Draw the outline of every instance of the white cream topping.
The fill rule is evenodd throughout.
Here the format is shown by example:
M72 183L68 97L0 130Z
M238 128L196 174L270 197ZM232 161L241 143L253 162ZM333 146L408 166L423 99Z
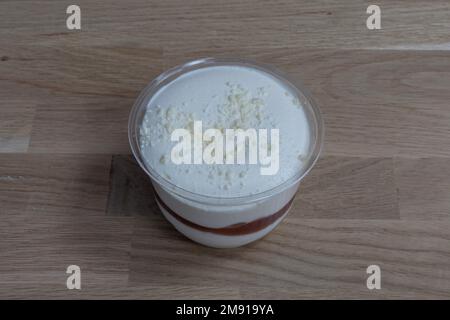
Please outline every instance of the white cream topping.
M298 97L276 77L259 70L238 66L214 66L192 71L182 75L159 90L149 102L140 130L140 148L147 165L151 167L163 177L179 187L203 195L228 197L245 196L265 191L273 188L295 175L303 168L310 144L310 127L304 110ZM194 120L203 122L203 130L214 128L224 131L226 129L280 129L279 172L274 175L261 175L259 164L184 164L176 165L171 160L171 151L176 142L172 142L170 138L173 129L185 128L193 134Z

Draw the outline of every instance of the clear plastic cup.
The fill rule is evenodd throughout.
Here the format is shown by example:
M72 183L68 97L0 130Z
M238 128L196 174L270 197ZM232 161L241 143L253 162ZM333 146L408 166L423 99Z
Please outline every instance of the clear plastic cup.
M130 113L128 130L130 143L133 154L140 166L150 178L155 189L156 201L166 219L180 232L192 240L207 246L222 248L228 248L242 246L263 237L276 227L288 213L301 180L307 175L319 157L323 141L323 124L319 109L304 88L298 84L294 85L287 77L272 67L247 60L239 59L227 59L206 58L192 61L165 71L145 87L137 99ZM210 66L239 66L256 69L267 73L275 77L295 93L302 104L309 121L311 138L309 150L303 168L293 176L270 190L254 194L235 197L217 197L196 193L176 185L161 175L148 165L142 155L140 148L139 137L140 128L148 105L153 95L164 86L185 73Z

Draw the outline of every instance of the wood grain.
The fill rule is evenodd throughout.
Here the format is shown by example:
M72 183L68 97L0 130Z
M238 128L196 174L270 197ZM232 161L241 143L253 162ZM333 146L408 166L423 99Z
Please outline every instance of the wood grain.
M0 1L0 298L119 299L198 298L237 299L323 299L344 298L349 299L450 298L450 22L450 5L447 0L381 1L382 30L369 31L365 25L369 1L236 1L179 0L157 1L81 0L82 31L68 31L65 25L67 3L52 0L22 1ZM235 250L214 250L190 242L165 221L154 202L151 182L129 154L127 123L128 113L141 88L165 69L204 56L248 58L273 65L309 89L323 113L326 129L324 154L302 184L290 215L274 232L256 243ZM66 267L74 263L82 267L82 291L66 290ZM382 290L366 289L366 267L377 263L382 269Z
M82 290L86 292L122 288L127 285L128 279L129 246L132 230L132 221L125 218L112 219L99 216L85 215L81 217L72 215L54 214L41 214L31 213L10 217L3 216L0 225L2 232L2 240L0 244L0 254L2 262L0 266L0 281L2 285L0 292L0 297L4 298L32 296L43 298L47 296L64 296L69 293L65 284L67 277L66 270L69 265L75 264L81 267L82 273ZM50 293L47 287L58 288L54 293Z
M65 37L76 43L92 45L104 43L119 43L150 44L154 47L164 47L171 51L203 47L220 47L224 50L231 48L252 47L261 49L282 47L343 49L383 49L396 48L419 49L449 49L449 37L448 30L450 14L448 0L431 1L418 0L406 2L399 0L384 0L376 2L382 9L382 29L377 32L366 29L366 10L372 1L347 0L343 2L285 0L274 3L270 1L220 1L194 0L187 2L183 0L157 1L134 0L127 3L126 10L121 0L96 1L80 0L76 3L82 8L83 20L82 33L70 33L65 26L65 12L66 4L56 1L22 1L18 4L13 0L1 2L0 36L4 39L15 39L22 43L35 42L52 45ZM9 31L12 27L15 31L12 35ZM31 14L34 19L26 19Z
M75 263L85 270L83 274L85 289L94 288L112 288L126 285L128 278L128 257L133 221L125 218L111 219L105 216L105 208L107 199L110 157L103 155L90 155L0 154L0 228L1 232L0 251L0 297L6 298L17 295L14 289L28 288L28 296L34 292L38 297L45 286L54 287L65 283L67 266Z
M86 290L82 289L81 291L75 290L69 291L58 284L52 286L48 284L45 288L41 288L34 290L26 285L14 285L14 291L7 294L0 293L0 297L5 297L11 299L106 299L135 299L139 300L148 299L181 299L185 300L198 299L216 299L220 300L229 299L240 299L242 295L237 288L200 287L184 286L174 286L166 285L161 287L155 286L130 287L113 283L114 288L97 285Z
M28 149L31 131L33 125L33 121L35 113L35 104L33 101L15 100L3 96L3 98L0 97L2 106L0 109L0 153L21 152L26 152Z
M399 193L399 202L400 214L403 219L420 220L449 220L450 216L450 160L446 158L402 159L404 158L395 159L396 165L396 177Z
M298 289L319 289L325 287L332 290L356 291L365 289L366 269L369 263L376 261L384 271L383 278L383 287L392 290L417 291L438 297L449 297L450 280L448 223L436 222L417 222L321 219L314 220L299 218L293 212L285 222L263 240L237 250L219 250L202 247L184 239L166 221L151 219L138 219L132 243L132 261L130 267L130 284L135 287L144 284L158 285L167 284L173 285L186 284L193 286L203 286L214 283L219 286L278 288L283 288L287 291L292 290L292 298ZM389 290L379 292L386 298L390 296ZM258 297L257 290L251 297ZM431 229L434 237L428 236Z
M30 139L29 152L38 153L49 151L60 153L83 153L106 154L119 152L126 153L130 152L127 133L127 126L129 113L133 104L133 99L100 98L94 97L77 97L69 99L56 99L51 102L37 106Z
M110 190L108 198L107 210L106 211L108 215L121 216L140 216L159 215L160 213L154 197L154 191L150 179L147 175L142 174L142 170L132 155L114 155L112 159L110 175Z
M311 174L304 179L294 202L294 214L307 218L356 219L398 219L399 215L396 190L394 180L393 161L388 158L367 158L324 156L318 162Z
M134 99L141 89L153 78L163 71L162 66L162 49L150 47L136 47L127 45L117 46L108 45L82 46L62 41L55 46L33 45L12 45L3 50L3 55L7 59L1 62L2 73L0 79L6 82L12 82L34 92L46 91L48 100L59 97L67 98L93 96Z
M50 213L65 215L75 215L79 216L95 214L100 215L104 214L108 190L110 157L105 155L79 155L75 154L67 155L32 154L0 154L0 198L2 205L0 209L2 216L9 216L13 219L12 213L44 215Z

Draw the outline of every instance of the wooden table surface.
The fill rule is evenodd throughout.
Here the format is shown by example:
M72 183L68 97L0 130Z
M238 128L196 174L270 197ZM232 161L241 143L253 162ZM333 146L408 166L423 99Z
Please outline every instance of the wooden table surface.
M19 1L0 1L0 298L375 298L450 298L450 1L376 1L381 9L381 30L366 29L368 1L303 1L297 0L269 1L109 0L75 1L81 8L81 30L66 29L66 1ZM187 60L207 56L228 56L249 58L276 66L305 84L322 110L326 127L325 152L309 176L304 180L289 217L265 239L242 248L227 250L210 249L188 241L163 219L154 202L150 183L131 156L127 138L127 116L140 90L163 70ZM66 267L73 264L81 266L82 290L66 289ZM381 290L366 289L366 268L373 263L381 267Z

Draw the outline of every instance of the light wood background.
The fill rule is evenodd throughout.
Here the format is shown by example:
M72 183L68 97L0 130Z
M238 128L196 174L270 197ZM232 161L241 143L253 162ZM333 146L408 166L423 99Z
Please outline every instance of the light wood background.
M68 31L65 25L67 1L22 1L4 0L0 2L0 298L225 298L450 298L450 1L380 1L382 30L369 31L365 25L369 1L349 0L342 1L172 0L157 1L77 0L82 16L82 31ZM163 70L186 60L207 56L229 56L249 58L274 65L307 85L321 108L327 128L324 155L302 185L290 215L269 237L243 248L219 251L194 244L175 231L161 216L152 199L151 185L131 157L126 134L128 113L140 90ZM66 268L73 263L82 268L82 290L66 290ZM366 288L366 268L375 263L382 269L382 289L371 291Z

